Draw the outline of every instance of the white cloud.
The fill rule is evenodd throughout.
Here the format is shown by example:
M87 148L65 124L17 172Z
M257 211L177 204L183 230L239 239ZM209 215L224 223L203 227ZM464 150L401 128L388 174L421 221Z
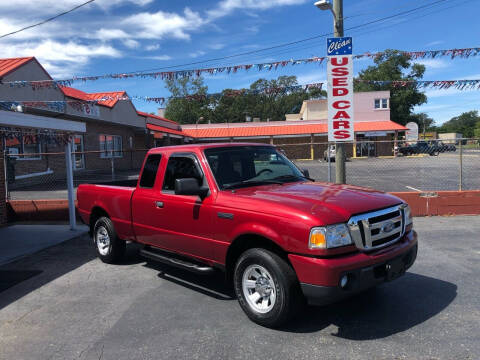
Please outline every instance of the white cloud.
M133 49L137 48L141 45L140 44L138 41L131 39L124 39L126 40L122 40L123 44L128 48Z
M20 0L10 1L2 0L0 3L0 13L10 13L24 16L31 17L27 14L33 14L36 16L41 16L48 15L52 16L60 12L66 11L82 3L82 1L76 0ZM88 11L95 7L105 9L127 4L132 4L138 6L144 6L154 1L152 0L107 0L105 1L97 1L86 5L75 11ZM18 12L20 8L22 12Z
M46 40L42 42L20 43L11 43L3 48L2 56L7 57L35 56L53 77L59 77L67 72L63 69L67 69L70 77L75 69L79 69L83 66L88 63L89 59L93 57L106 57L115 58L119 57L123 54L111 46L103 44L95 44L85 45L71 41L64 43L51 40Z
M269 9L275 7L291 5L297 5L305 3L308 0L223 0L218 4L217 8L207 11L209 19L214 19L222 17L230 14L236 10L264 10Z
M209 48L215 50L219 50L225 47L225 44L221 43L213 43L208 45Z
M461 90L451 87L453 88L443 89L434 89L428 90L424 93L427 97L428 98L432 98L447 97L458 96L458 94L463 94L475 91L479 91L474 89Z
M189 41L193 32L202 30L205 25L215 27L214 20L240 10L252 13L276 7L300 4L308 0L219 0L210 11L196 12L187 7L178 12L157 11L153 12L135 10L134 6L141 7L153 3L153 0L98 0L78 10L73 16L63 17L35 28L27 30L1 40L2 50L1 57L36 56L55 77L63 77L83 69L93 58L104 57L117 58L128 54L127 49L141 49L145 51L154 51L160 48L162 40L171 38ZM82 1L75 0L0 0L0 35L17 30L78 5ZM190 57L198 57L206 54L208 50L221 50L228 44L219 41L205 44L205 49L191 52ZM110 9L128 4L132 9L127 16L121 17ZM155 55L146 58L163 61L172 59L170 55ZM125 54L115 47L126 48ZM145 40L155 40L150 44ZM257 31L255 26L250 30Z
M419 60L413 60L414 63L425 65L426 69L426 70L433 69L440 69L448 67L449 65L450 64L445 61L440 59L423 59Z
M119 39L125 39L130 38L130 35L125 32L124 30L118 29L109 29L101 28L94 33L92 37L96 38L97 39L106 41L110 40Z
M425 45L427 47L429 47L439 45L444 43L444 41L440 40L436 40L431 42L430 42Z
M205 21L199 13L193 11L188 8L185 8L183 14L169 13L161 11L154 13L149 13L145 12L132 15L121 21L121 24L131 29L130 33L135 34L136 38L153 39L159 39L169 37L188 40L190 37L189 31L197 29L205 23Z
M205 51L199 50L200 51L196 51L189 54L190 57L195 58L205 55Z
M143 57L147 59L159 60L164 61L173 59L172 58L172 57L168 55L159 55L155 56L151 56Z
M160 45L158 44L154 44L152 45L147 45L145 48L145 50L150 51L158 50L160 47Z

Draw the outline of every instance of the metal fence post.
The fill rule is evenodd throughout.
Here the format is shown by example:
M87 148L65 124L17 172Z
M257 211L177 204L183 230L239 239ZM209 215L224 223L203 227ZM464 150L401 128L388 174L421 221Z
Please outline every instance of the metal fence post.
M112 149L111 156L111 169L112 181L116 180L115 179L114 161L114 154Z
M4 175L5 191L5 199L8 200L9 200L8 184L7 165L7 154L4 150L3 155L3 160L4 172L3 177Z
M460 165L459 172L459 191L462 191L463 189L463 143L462 145L463 140L460 140L459 145L459 167Z
M331 145L332 144L328 143L327 150L328 168L328 182L332 182L331 173L331 164L330 153Z
M70 230L76 230L76 219L74 197L73 175L72 152L72 144L70 140L66 145L65 148L66 166L68 198L69 214Z

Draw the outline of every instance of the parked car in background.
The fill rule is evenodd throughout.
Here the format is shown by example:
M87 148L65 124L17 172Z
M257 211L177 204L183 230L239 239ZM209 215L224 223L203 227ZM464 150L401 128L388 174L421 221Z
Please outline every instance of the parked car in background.
M422 141L418 141L412 144L407 144L403 146L398 149L399 153L400 153L406 156L410 155L423 154L428 154L431 156L438 155L441 149L433 142Z
M335 144L332 144L331 146L324 151L324 160L327 161L330 159L330 161L335 161L336 153L336 148Z
M417 236L414 229L410 207L398 197L368 188L313 181L272 145L240 143L221 143L174 146L151 149L147 154L137 184L128 186L83 184L77 190L78 210L83 221L88 224L98 257L106 263L115 263L123 257L127 241L142 243L141 256L200 274L223 271L234 289L241 308L252 321L265 326L276 327L292 318L305 300L314 305L328 304L401 276L414 263L417 253Z

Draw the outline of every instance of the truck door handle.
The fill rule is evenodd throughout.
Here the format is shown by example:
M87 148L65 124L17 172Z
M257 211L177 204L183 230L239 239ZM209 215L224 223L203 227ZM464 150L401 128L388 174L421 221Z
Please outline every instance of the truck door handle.
M156 201L154 202L157 209L158 208L162 208L164 207L164 203L161 201Z

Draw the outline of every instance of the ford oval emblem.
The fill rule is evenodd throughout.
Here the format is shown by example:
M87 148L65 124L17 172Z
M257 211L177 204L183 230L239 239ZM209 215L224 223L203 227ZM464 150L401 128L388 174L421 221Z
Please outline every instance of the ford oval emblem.
M389 221L384 224L381 229L383 233L388 233L395 229L395 224L393 222Z

